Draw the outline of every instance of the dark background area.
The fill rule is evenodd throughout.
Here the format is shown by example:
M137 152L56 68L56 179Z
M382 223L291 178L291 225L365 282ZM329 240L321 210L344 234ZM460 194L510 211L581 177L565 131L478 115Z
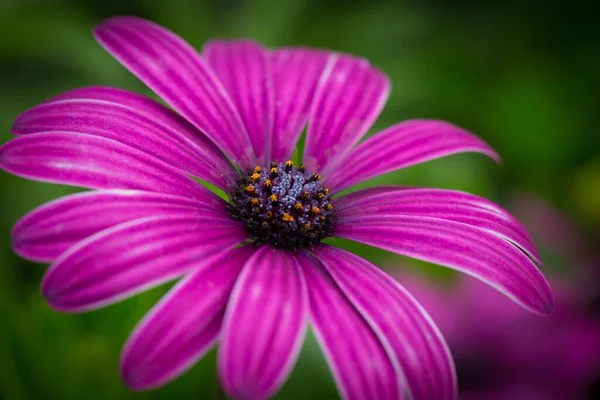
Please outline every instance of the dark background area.
M390 100L372 132L410 118L438 118L450 121L479 134L504 157L500 166L478 155L458 155L390 174L368 184L389 183L462 189L482 195L506 205L516 193L531 193L558 207L596 244L600 234L600 169L599 98L600 46L599 9L596 2L392 1L215 1L100 1L0 0L0 143L11 139L10 124L19 113L60 92L80 86L109 85L149 94L148 90L95 43L90 29L106 17L125 14L146 17L175 31L197 48L210 38L251 37L270 47L304 45L339 50L363 56L388 74L393 84ZM77 189L32 182L0 172L0 399L41 398L74 399L195 397L201 399L217 391L214 352L178 380L155 392L133 393L126 389L118 377L118 358L121 347L131 329L167 288L156 289L106 309L80 315L63 315L50 310L39 293L39 283L46 267L19 259L10 249L10 227L30 208ZM276 398L291 399L337 397L334 385L315 341L309 337L293 376ZM378 263L390 265L399 259L363 246L351 245L351 249ZM433 275L446 273L442 268L431 268Z

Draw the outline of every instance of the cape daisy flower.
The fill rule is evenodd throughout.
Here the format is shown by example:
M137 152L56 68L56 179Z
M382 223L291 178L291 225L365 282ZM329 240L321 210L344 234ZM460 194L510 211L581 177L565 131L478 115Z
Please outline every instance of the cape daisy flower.
M370 263L350 253L322 243L329 236L345 238L454 268L483 280L534 312L547 313L553 308L550 289L533 261L539 257L524 227L500 207L474 195L455 191L384 186L337 197L340 191L375 176L435 158L466 151L483 153L497 160L497 155L485 142L452 124L431 120L415 120L398 124L358 144L381 110L389 92L389 79L365 60L344 54L301 48L267 50L252 41L209 42L200 54L169 30L139 18L117 16L96 27L95 36L110 53L173 108L124 90L102 87L76 89L56 97L18 116L12 131L19 136L0 147L0 167L25 178L95 189L51 202L27 214L13 229L13 248L27 259L52 263L41 286L49 305L64 312L86 311L111 304L169 280L185 276L145 317L127 341L120 366L124 381L133 389L147 389L166 383L182 373L219 341L218 368L223 387L232 398L264 398L276 393L291 371L310 323L321 346L342 397L350 399L452 399L457 394L453 362L441 334L421 307L401 286ZM303 165L288 161L307 122ZM230 197L227 203L190 177L194 176L221 189Z

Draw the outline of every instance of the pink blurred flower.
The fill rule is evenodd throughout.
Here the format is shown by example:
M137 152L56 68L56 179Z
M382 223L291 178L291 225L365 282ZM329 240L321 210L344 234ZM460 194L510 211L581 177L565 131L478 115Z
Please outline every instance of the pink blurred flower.
M200 56L189 44L163 27L135 17L110 18L95 29L96 38L116 58L174 109L125 90L93 86L67 92L19 115L12 130L18 137L0 147L0 168L30 179L91 188L95 191L71 195L39 207L20 220L13 230L13 247L22 257L51 264L41 288L51 307L64 312L80 312L106 306L164 282L185 276L143 319L126 344L121 361L122 377L131 388L146 389L162 385L180 375L219 341L218 366L222 383L229 396L247 399L270 397L284 383L296 360L309 322L318 337L342 397L352 399L453 399L456 393L455 371L446 344L427 314L399 284L368 262L348 252L320 243L326 236L342 237L450 267L480 278L535 313L550 313L553 303L550 288L533 261L540 258L524 227L504 209L482 198L457 191L420 188L378 187L340 196L342 190L383 173L459 152L478 152L499 159L488 145L468 131L438 120L414 120L397 124L357 144L383 109L390 87L387 77L364 60L345 54L299 48L268 50L251 41L209 42ZM288 161L308 120L303 165ZM211 183L230 197L226 203L189 176Z
M556 299L556 308L553 314L545 318L527 313L484 285L468 277L461 277L453 284L442 284L414 275L399 274L398 278L415 296L437 324L448 342L456 362L459 379L460 398L468 400L491 399L522 400L571 400L588 399L591 385L600 377L600 315L593 308L593 300L598 294L597 280L588 281L600 265L589 263L590 255L583 252L585 237L574 225L541 199L531 195L519 195L512 204L515 214L522 215L543 248L547 248L558 262L567 264L567 271L554 271L552 282ZM565 240L556 240L564 234Z

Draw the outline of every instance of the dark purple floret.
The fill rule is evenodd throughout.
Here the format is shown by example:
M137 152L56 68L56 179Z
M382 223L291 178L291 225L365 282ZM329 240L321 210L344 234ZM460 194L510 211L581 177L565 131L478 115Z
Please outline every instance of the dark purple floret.
M238 186L232 191L230 203L228 207L232 217L244 222L251 241L258 245L267 243L279 248L294 249L314 246L329 234L332 226L333 206L329 197L329 190L323 183L320 175L308 172L303 164L296 167L291 160L284 163L272 162L268 168L257 167L243 178Z

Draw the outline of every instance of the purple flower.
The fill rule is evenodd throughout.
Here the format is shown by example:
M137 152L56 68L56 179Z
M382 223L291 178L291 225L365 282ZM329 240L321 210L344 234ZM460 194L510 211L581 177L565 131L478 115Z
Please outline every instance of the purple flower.
M18 116L12 130L18 137L0 148L0 167L25 178L91 188L95 191L68 196L35 209L15 225L12 246L23 258L52 263L41 287L52 308L68 312L85 311L105 306L177 277L186 276L145 317L126 344L121 361L122 376L131 388L146 389L161 385L180 375L219 341L218 368L223 386L231 397L251 399L270 397L284 383L297 357L309 322L314 330L342 396L349 399L452 399L457 395L453 362L441 334L418 303L396 282L367 261L320 241L328 236L341 237L456 269L485 281L531 311L543 314L550 312L553 303L549 286L532 260L539 260L535 247L522 225L502 208L480 197L456 191L399 187L380 187L337 196L342 190L383 173L459 152L479 152L498 160L497 154L478 137L446 122L414 119L391 127L357 144L381 111L390 89L387 77L364 60L344 54L301 48L266 50L254 41L209 42L201 55L174 33L136 17L111 18L95 29L96 38L114 56L176 111L134 93L103 87L77 89L54 98ZM308 120L303 165L288 161ZM205 181L228 193L229 202L222 200L189 176Z
M589 310L589 304L580 295L578 286L566 286L560 280L556 290L557 308L549 318L543 318L527 313L477 281L466 277L462 278L454 285L446 287L421 278L400 275L399 277L428 311L447 340L457 363L461 399L478 400L498 399L511 400L542 400L587 399L592 384L600 371L600 318Z
M522 215L523 220L527 221L533 236L543 249L550 253L554 273L550 275L557 301L557 308L550 317L542 318L526 312L476 280L462 277L451 285L438 284L415 274L399 273L395 274L415 296L432 316L447 340L457 363L461 399L545 400L584 399L590 398L590 388L600 376L600 316L592 308L600 292L596 284L598 269L597 259L581 246L589 240L573 224L542 199L530 194L519 194L511 203L516 215ZM559 272L561 264L566 264L569 268Z

